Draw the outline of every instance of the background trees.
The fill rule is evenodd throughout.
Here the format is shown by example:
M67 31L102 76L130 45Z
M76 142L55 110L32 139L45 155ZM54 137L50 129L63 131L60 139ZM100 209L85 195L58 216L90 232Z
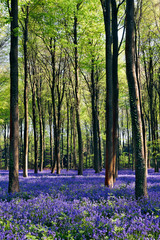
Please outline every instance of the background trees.
M19 14L19 95L20 126L19 133L20 138L19 145L19 152L20 168L24 168L24 176L27 176L27 168L34 168L35 172L42 171L46 167L50 167L52 172L60 173L60 169L64 167L77 169L79 174L83 174L84 167L93 167L97 173L106 166L106 185L112 186L116 178L118 168L130 167L134 169L135 163L136 149L134 141L135 130L131 126L131 118L127 82L125 73L126 71L124 50L126 50L126 57L129 51L126 46L123 38L131 29L130 25L125 33L126 13L126 1L96 1L91 0L83 1L75 0L65 1L37 1L20 1ZM142 131L147 133L143 137L145 160L158 172L159 153L159 118L160 114L159 65L159 9L158 1L148 0L139 1L135 3L134 20L135 34L132 39L135 45L134 59L136 79L138 79L138 89L137 96L141 102ZM8 162L8 148L9 125L8 116L9 110L8 103L9 91L6 84L9 78L7 71L8 67L7 58L3 55L7 51L8 32L7 27L10 20L6 18L7 10L7 1L1 1L1 11L2 21L0 27L0 51L3 56L1 63L0 82L1 86L0 99L1 104L0 109L1 136L0 140L1 154L0 158L1 166L7 168ZM147 20L149 13L152 21ZM148 151L146 147L146 138L148 143ZM106 48L106 63L105 60L105 46ZM130 95L134 92L131 88ZM131 108L131 113L135 112ZM3 37L2 31L5 33Z

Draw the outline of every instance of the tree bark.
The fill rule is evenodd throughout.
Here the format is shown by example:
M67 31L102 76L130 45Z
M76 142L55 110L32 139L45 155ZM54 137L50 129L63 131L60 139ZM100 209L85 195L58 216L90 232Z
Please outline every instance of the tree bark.
M50 136L50 163L52 169L53 163L53 133L52 129L53 131L52 126L52 105L48 103L48 108L49 118L49 122Z
M135 185L135 193L136 199L144 197L147 197L147 187L146 168L144 152L143 134L142 123L141 115L141 111L140 107L141 107L138 88L135 66L135 47L134 38L135 40L134 33L134 0L126 0L126 45L125 49L126 61L126 70L129 89L130 101L131 116L132 120L133 135L133 139L135 154L135 172L136 176Z
M128 149L128 167L130 170L130 140L129 137L130 139L129 130L129 118L128 114L129 116L128 111L127 103L125 103L126 105L126 109L127 123L127 143L128 147L127 145Z
M8 170L8 163L7 150L7 125L5 122L4 129L4 141L5 155L5 170Z
M30 66L29 77L31 87L32 95L32 120L33 124L34 140L34 173L38 174L38 139L37 124L36 107L36 87L35 80L36 82L35 75L35 66L33 65L34 66ZM34 61L33 59L33 64L35 64ZM31 72L31 70L33 75L32 77Z
M77 43L78 45L77 38L77 27L78 23L76 13L74 16L74 46L75 44L74 51L74 59L75 67L74 65L75 75L75 100L76 108L75 106L76 112L77 127L78 139L78 144L79 162L78 171L78 175L83 175L83 149L82 134L80 121L79 104L79 86L78 69L78 52ZM79 4L77 4L77 12L79 9Z
M69 105L67 97L66 96L67 106L67 172L69 169Z
M43 171L44 157L43 159L44 155L44 150L43 146L44 148L43 139L43 129L42 114L41 96L41 79L37 79L36 84L37 101L39 116L39 123L40 139L40 162L39 171Z
M98 140L98 127L97 110L96 93L96 88L94 68L94 59L92 56L91 65L91 91L92 107L92 116L93 132L93 137L94 153L94 165L95 173L99 173L100 171L99 157Z
M113 90L113 180L115 183L117 175L116 172L116 160L117 156L118 138L118 97L119 93L118 78L118 29L117 16L118 8L117 10L116 0L111 0L112 10L112 28L113 46L113 51L112 68L112 72Z
M112 70L112 62L111 43L112 41L111 36L111 32L110 30L111 26L110 22L111 22L110 16L111 12L111 0L101 0L103 11L105 27L106 41L106 88L107 86L106 97L106 166L105 181L105 185L109 187L113 187L114 177L114 172L113 153L113 95Z
M23 40L24 60L24 116L25 120L24 129L24 148L23 165L23 177L28 177L28 77L27 60L27 50L28 32L28 22L29 10L27 5L26 9L25 24L23 31Z
M44 162L43 166L45 169L46 165L46 148L45 133L45 128L46 124L45 117L45 110L43 107L42 111L43 109L42 114L42 119L43 133L43 162Z
M98 120L97 124L98 128L98 138L99 152L99 161L100 171L102 171L103 165L102 160L102 156L101 143L101 135L100 128L99 117L98 115L98 119L96 120Z
M73 106L71 106L70 109L70 169L72 169L73 163Z
M11 84L10 91L10 150L9 171L9 181L8 192L11 193L17 192L20 190L19 187L19 154L18 150L19 134L19 123L18 119L19 115L18 104L18 33L17 35L18 27L18 0L11 0L11 15L10 13L11 21L11 38L10 59L10 86Z
M61 122L61 111L62 103L64 95L65 87L65 80L64 73L65 75L65 70L66 56L63 63L62 60L62 53L61 51L59 63L59 67L57 71L57 77L56 74L56 69L55 60L56 54L55 56L56 50L56 40L51 38L50 41L50 52L52 60L52 77L51 92L52 96L53 112L54 132L54 145L55 149L54 153L55 161L54 161L57 165L57 174L60 174L60 142ZM63 69L62 84L60 80L61 69L62 62L63 64ZM55 164L53 164L51 172L54 172L55 168ZM57 97L57 104L56 101L56 95Z
M75 115L75 109L73 109L73 159L74 169L77 169L76 152L76 130Z

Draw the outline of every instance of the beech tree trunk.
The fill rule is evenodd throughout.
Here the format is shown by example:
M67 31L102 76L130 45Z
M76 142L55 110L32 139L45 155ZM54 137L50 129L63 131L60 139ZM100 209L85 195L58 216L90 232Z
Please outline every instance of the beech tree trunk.
M67 97L66 96L67 106L67 172L69 169L69 105Z
M55 149L54 154L55 159L51 172L53 173L55 170L55 162L57 165L57 174L60 174L60 142L61 122L61 111L62 103L64 95L65 87L65 78L64 73L65 75L66 60L66 56L63 60L62 57L62 51L60 55L59 66L56 75L56 67L55 63L56 57L55 52L56 54L56 40L51 38L50 41L50 52L52 60L52 77L51 92L52 96L53 112L54 132L54 145ZM62 81L62 84L60 78L60 76L63 69ZM62 70L61 67L63 63L63 68ZM57 100L56 102L56 98L57 96Z
M113 180L115 183L117 175L116 166L117 153L118 143L118 97L119 93L118 78L118 31L117 16L118 8L117 10L116 0L111 0L112 8L112 28L113 46L113 51L112 68L113 94Z
M28 78L27 61L27 49L28 31L28 22L29 10L27 5L26 9L25 24L23 31L23 39L24 59L24 117L25 121L24 128L24 148L23 165L23 177L28 177Z
M47 167L46 166L46 148L45 133L45 125L46 127L45 123L46 125L45 118L45 112L44 107L42 113L42 118L43 132L43 163L44 161L43 168Z
M99 117L99 115L97 120L99 121L97 122L98 128L98 138L99 152L99 162L100 170L101 172L103 167L102 158L101 144L101 137L100 128Z
M135 154L135 172L136 176L135 185L135 193L136 199L142 198L143 197L147 197L147 189L146 166L144 153L143 132L142 126L141 111L141 106L140 102L138 85L136 76L135 61L135 46L134 39L135 41L134 30L134 0L126 0L126 45L125 49L126 61L126 70L129 89L130 101L131 116L132 120L133 138L133 142Z
M37 101L39 116L39 123L40 139L40 162L39 171L43 171L44 152L43 137L43 128L42 113L41 97L41 79L37 79L36 84Z
M98 146L99 148L98 141L98 117L97 110L96 93L96 88L94 68L94 60L92 56L91 71L91 91L92 107L92 116L93 132L93 137L94 153L94 165L95 173L99 173L100 172L99 155L99 151Z
M10 59L10 150L9 171L9 181L8 192L11 193L17 192L20 190L19 187L19 154L18 150L19 134L19 122L18 97L18 33L17 35L18 27L18 0L11 0L11 10L10 14L11 20L11 38Z
M75 115L75 109L73 109L73 159L74 169L77 169L76 152L76 130Z
M53 165L53 136L52 121L52 105L48 103L48 108L49 118L49 122L50 136L50 159L51 169Z
M7 136L7 125L5 122L4 129L4 141L5 155L5 170L8 170L8 162L7 149L7 139L8 141Z
M83 175L83 149L82 134L80 121L79 104L79 87L78 70L78 54L77 43L78 45L77 38L77 17L75 13L74 20L74 46L75 44L74 51L74 59L75 67L74 65L75 75L75 100L76 108L75 106L76 112L77 127L78 139L78 144L79 162L78 171L78 175ZM77 12L79 9L80 4L77 4Z
M113 152L113 95L112 70L112 62L111 43L112 39L111 38L111 33L110 28L111 30L111 23L110 25L111 19L110 20L111 10L111 0L101 0L101 2L103 10L104 21L105 25L106 43L106 88L107 86L106 97L106 166L105 181L105 185L109 187L113 187L114 177L114 171Z
M73 108L71 105L70 110L70 169L72 169L73 163Z
M30 65L29 78L31 87L32 95L32 119L33 125L34 141L34 173L38 173L38 135L37 124L36 107L36 87L35 80L36 82L35 75L35 60L32 61L34 65ZM31 73L32 71L32 75Z

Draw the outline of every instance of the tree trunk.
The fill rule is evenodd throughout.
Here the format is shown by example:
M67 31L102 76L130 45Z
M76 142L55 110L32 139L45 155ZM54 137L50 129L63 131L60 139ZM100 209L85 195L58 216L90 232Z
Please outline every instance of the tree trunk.
M69 107L68 100L66 97L67 101L66 99L67 103L67 172L69 169Z
M75 109L73 109L73 159L74 169L77 169L76 154L76 131L75 116Z
M133 136L133 140L135 152L135 172L136 176L135 185L135 193L136 199L143 197L147 197L147 187L146 168L144 152L143 134L142 123L141 115L141 111L140 107L141 107L139 95L139 91L137 82L135 66L135 47L134 38L135 40L134 33L134 0L126 0L126 46L125 50L126 58L126 70L129 89L130 100L131 116L132 120Z
M93 132L93 137L94 153L94 165L95 173L99 173L100 172L99 161L99 157L98 140L98 123L97 114L96 97L95 81L94 66L94 60L92 56L91 71L91 91L92 107L92 116Z
M113 51L112 68L112 72L113 90L113 161L113 180L115 183L117 175L116 172L116 161L117 155L118 137L118 97L119 93L118 78L118 31L117 16L117 12L118 12L116 4L116 0L111 0L112 8L112 27L113 45Z
M114 172L113 151L113 97L112 68L112 62L111 43L112 39L111 38L111 34L110 30L111 26L110 22L111 22L110 16L111 12L110 6L111 4L111 0L101 0L103 11L105 27L106 41L106 88L107 86L106 97L106 166L105 181L105 185L109 187L113 187L114 177Z
M101 137L100 128L99 117L98 115L98 119L96 120L98 120L97 124L98 128L98 137L99 151L99 165L100 163L99 167L100 165L100 171L102 171L103 165L102 160L102 156L101 143Z
M77 17L75 13L74 20L74 46L75 44L74 51L74 58L75 68L74 66L75 74L75 100L76 108L75 106L76 112L77 127L78 139L78 146L79 158L78 175L83 175L83 147L82 136L80 120L79 105L79 87L78 70L78 59L77 38ZM79 9L79 4L77 4L77 12Z
M19 124L18 119L19 115L18 104L18 33L17 35L18 27L18 0L11 0L11 15L10 13L11 21L11 38L10 59L10 86L11 84L10 91L10 150L9 171L9 181L8 192L11 193L17 192L20 190L19 187L19 154L18 150L19 134Z
M130 139L129 132L129 119L128 112L127 103L125 103L126 105L126 109L127 123L127 138L128 152L128 167L130 170L130 141L129 137Z
M37 123L36 114L36 98L35 87L35 83L32 90L32 108L33 122L34 138L34 150L35 160L34 169L34 173L38 173L38 137L37 126L36 121Z
M70 169L72 169L73 163L73 108L71 105L70 110Z
M56 124L57 126L56 117L55 100L55 80L56 82L55 75L55 54L56 44L56 40L51 38L50 41L50 47L52 62L52 81L51 92L52 96L53 112L53 116L54 132L54 159L51 171L51 173L54 173L55 171L55 167L56 151Z
M61 167L63 170L63 166L64 152L64 129L62 124L62 128L61 139L61 149L62 147L61 154Z
M33 125L34 141L34 173L38 173L38 139L37 124L36 107L36 87L35 80L36 82L35 75L35 61L36 60L32 59L33 65L29 65L29 77L30 83L32 94L32 119ZM31 74L32 71L32 76Z
M55 60L56 42L56 40L51 38L50 41L50 52L52 59L52 81L51 92L52 96L53 112L54 131L54 150L55 148L54 155L54 161L51 172L54 173L56 165L57 163L57 174L60 174L60 129L61 121L60 123L61 117L60 113L61 109L61 105L63 97L60 100L60 93L57 85L58 104L57 108L56 105L56 101L55 97L56 91L56 75ZM64 95L64 87L63 90L63 94L61 95Z
M46 124L45 119L45 111L43 108L42 114L42 118L43 132L43 160L44 164L43 165L44 169L46 166L46 148L45 133L45 122Z
M37 78L36 85L37 101L39 116L39 123L40 139L40 162L39 171L43 171L44 152L43 135L43 128L42 113L41 97L41 78L40 76L38 80Z
M23 165L23 177L28 177L28 79L27 62L27 49L28 31L28 17L29 13L28 6L26 8L25 25L24 29L23 30L23 38L24 44L23 42L24 54L24 116L25 120L24 131L24 148Z
M4 129L4 141L5 155L5 170L8 170L8 164L7 151L7 126L5 122Z
M49 118L49 122L50 136L50 159L51 169L53 165L53 139L52 124L52 105L48 103L48 108Z

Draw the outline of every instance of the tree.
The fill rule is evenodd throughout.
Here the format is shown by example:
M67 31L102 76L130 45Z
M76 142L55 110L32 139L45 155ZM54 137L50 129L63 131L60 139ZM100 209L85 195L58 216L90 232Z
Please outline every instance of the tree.
M134 0L127 0L126 3L126 44L125 48L126 62L126 71L128 83L130 100L130 106L132 122L133 135L133 139L135 155L135 172L136 176L135 185L135 193L136 199L143 197L147 197L147 187L146 170L146 166L144 153L143 140L143 134L141 114L141 105L140 101L138 85L136 76L135 63L135 50L134 19Z
M32 59L30 59L31 61L29 63L29 77L30 83L32 94L32 120L33 124L34 138L34 172L37 173L38 173L38 136L37 123L36 106L36 75L35 71L36 65L35 67L36 57L36 53L35 56L32 54Z
M24 136L24 148L23 165L23 175L24 177L28 177L28 74L27 57L27 50L28 32L28 25L29 11L29 7L28 5L24 7L22 7L22 11L25 16L24 23L24 27L22 24L23 32L23 42L24 60L24 111L25 119Z
M9 184L8 191L12 193L20 191L19 190L19 167L18 146L19 135L18 108L18 0L11 0L11 9L10 13L11 21L11 38L10 59L10 79L11 83L10 96L10 151L9 170Z
M79 10L80 6L82 3L82 1L80 1L76 6L76 10L74 14L74 46L75 44L74 51L74 62L75 80L75 95L76 113L77 128L78 138L78 145L79 161L78 174L81 175L83 174L83 149L82 134L80 120L79 99L79 84L78 67L78 50L77 46L78 42L77 37L77 33L78 23L77 14Z
M110 1L101 0L101 2L103 10L105 29L106 39L106 89L106 138L106 170L105 181L105 185L113 187L113 137L113 95L112 76L112 62L111 43L111 34L110 30L111 28L110 24L111 20L110 18L111 10L111 1L109 0Z

